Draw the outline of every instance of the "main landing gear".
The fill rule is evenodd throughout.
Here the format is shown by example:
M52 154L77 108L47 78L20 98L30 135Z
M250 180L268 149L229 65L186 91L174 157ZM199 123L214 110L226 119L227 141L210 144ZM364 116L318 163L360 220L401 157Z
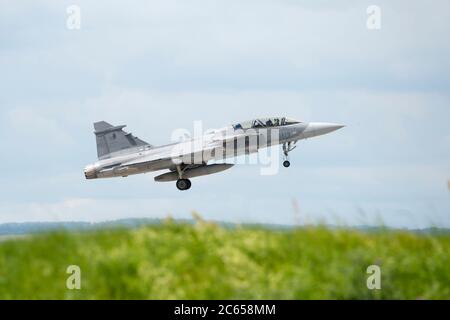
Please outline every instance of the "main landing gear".
M296 146L292 146L291 148L291 142L284 142L282 148L283 146L283 150L284 158L283 165L286 169L287 168L290 166L290 163L288 155L289 152L296 148ZM294 144L296 143L295 141Z
M188 190L191 186L191 181L188 179L178 179L176 183L177 188L180 190Z
M179 178L176 183L176 187L181 191L190 189L191 185L191 181L188 179L183 178L183 173L186 168L187 168L186 165L183 169L179 164L176 168L177 168L177 170Z

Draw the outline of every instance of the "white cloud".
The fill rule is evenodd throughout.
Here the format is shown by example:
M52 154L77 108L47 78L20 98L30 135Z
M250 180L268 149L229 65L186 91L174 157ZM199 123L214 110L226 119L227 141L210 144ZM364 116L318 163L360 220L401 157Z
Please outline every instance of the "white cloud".
M8 135L16 137L19 140L26 141L25 146L29 147L32 145L40 145L45 148L49 148L64 144L70 144L73 142L69 132L64 127L63 122L59 123L55 120L49 117L44 116L39 110L35 110L28 108L16 108L8 112L6 120L3 125L7 125L9 130Z

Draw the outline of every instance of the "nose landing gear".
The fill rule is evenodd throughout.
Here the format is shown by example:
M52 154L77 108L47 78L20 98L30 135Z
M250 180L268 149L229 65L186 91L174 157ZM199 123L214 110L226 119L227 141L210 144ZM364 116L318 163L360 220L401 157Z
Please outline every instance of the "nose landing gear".
M291 147L291 142L284 142L282 148L283 146L283 150L284 158L283 165L286 169L287 168L290 166L290 163L288 155L289 152L296 148L296 146ZM296 143L295 141L294 144Z

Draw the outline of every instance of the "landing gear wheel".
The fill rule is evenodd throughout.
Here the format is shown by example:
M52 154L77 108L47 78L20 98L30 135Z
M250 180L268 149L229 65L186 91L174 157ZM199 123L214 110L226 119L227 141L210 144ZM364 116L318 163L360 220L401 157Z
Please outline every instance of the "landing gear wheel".
M189 179L178 179L176 183L177 188L180 190L187 190L191 187L191 183Z
M287 168L290 166L290 161L286 160L283 162L283 166Z

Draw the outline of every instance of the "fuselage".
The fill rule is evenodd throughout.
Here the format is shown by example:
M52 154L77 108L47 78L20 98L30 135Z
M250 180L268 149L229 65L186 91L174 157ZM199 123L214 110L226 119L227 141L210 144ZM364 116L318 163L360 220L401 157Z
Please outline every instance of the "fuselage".
M277 118L266 125L264 121L259 123L243 123L211 131L199 137L195 137L184 141L156 147L141 146L133 149L117 152L86 167L84 172L87 179L117 177L167 169L174 171L180 165L195 167L203 165L213 160L220 160L258 152L259 149L279 144L285 144L329 133L343 127L342 125L327 123L307 123L296 121L286 122L280 126Z

